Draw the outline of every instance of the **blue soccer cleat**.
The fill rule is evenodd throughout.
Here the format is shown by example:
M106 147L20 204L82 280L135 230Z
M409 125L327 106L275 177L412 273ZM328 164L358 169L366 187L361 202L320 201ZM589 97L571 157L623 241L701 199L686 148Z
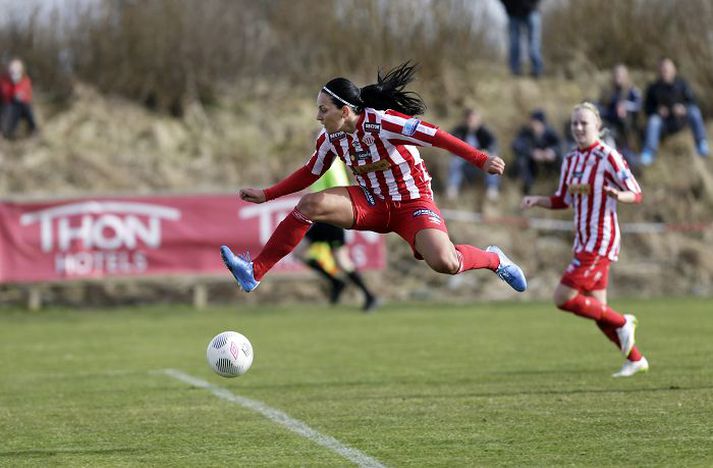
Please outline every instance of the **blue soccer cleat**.
M261 283L254 278L253 265L248 254L240 255L236 256L225 244L220 249L222 260L237 281L242 290L246 292L251 292Z
M524 292L527 288L527 280L521 268L510 260L497 246L488 246L485 251L496 253L500 260L500 264L495 273L504 281L514 289L519 292Z

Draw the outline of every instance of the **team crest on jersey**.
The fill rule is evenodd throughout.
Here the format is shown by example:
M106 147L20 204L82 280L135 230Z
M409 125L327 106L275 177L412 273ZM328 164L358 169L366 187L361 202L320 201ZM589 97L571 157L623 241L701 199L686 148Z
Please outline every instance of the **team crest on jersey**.
M417 129L421 122L420 120L415 118L410 118L412 119L407 120L404 125L403 127L402 134L407 136L411 136L415 134Z
M631 178L632 176L631 171L628 169L622 169L622 170L618 172L618 177L621 181L625 181Z
M369 134L368 134L364 136L361 141L365 144L369 146L374 144L375 142L375 140L373 136Z
M415 217L424 216L428 216L429 220L437 224L441 224L441 217L435 212L432 210L423 208L419 209L413 211L412 215L415 219Z
M344 131L336 131L338 132L329 133L328 137L329 137L330 142L331 142L344 138L346 135Z
M380 123L372 122L368 122L364 123L363 127L366 132L373 133L379 133L381 130L381 125Z

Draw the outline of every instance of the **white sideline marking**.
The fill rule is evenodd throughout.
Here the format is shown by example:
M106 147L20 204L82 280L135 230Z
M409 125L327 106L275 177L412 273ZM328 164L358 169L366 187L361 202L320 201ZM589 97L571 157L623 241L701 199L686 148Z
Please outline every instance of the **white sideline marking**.
M224 400L231 402L258 413L270 420L334 452L361 467L386 467L381 462L353 448L346 446L331 436L325 435L311 428L304 423L291 417L287 414L271 407L259 401L237 395L224 388L215 386L206 381L197 378L175 369L165 369L159 372L191 385L208 390L214 395Z

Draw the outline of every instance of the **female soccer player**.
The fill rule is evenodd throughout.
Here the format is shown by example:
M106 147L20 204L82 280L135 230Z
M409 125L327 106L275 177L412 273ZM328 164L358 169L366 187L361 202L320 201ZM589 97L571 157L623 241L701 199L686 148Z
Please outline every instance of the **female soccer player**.
M424 113L426 106L417 94L403 90L414 77L415 66L405 63L382 76L379 72L377 82L361 89L346 78L334 78L322 87L317 97L317 119L324 127L316 141L316 149L305 165L278 183L265 189L245 188L240 191L241 198L249 202L260 203L302 190L317 180L339 157L353 173L358 185L332 188L304 195L295 208L278 226L260 253L251 262L248 255L235 256L226 245L220 248L223 260L244 291L249 292L256 288L272 266L294 249L314 222L323 222L347 229L366 230L383 233L395 232L410 244L416 258L424 260L435 271L447 274L456 274L473 269L490 269L517 291L523 292L527 286L524 274L498 247L490 246L484 250L465 244L455 245L450 241L445 223L433 199L429 174L415 146L436 146L459 156L489 173L502 175L505 165L502 159L479 151L433 125L412 116Z
M574 210L575 231L574 258L566 269L554 293L554 302L558 308L595 321L604 334L620 348L627 360L614 377L627 377L648 369L649 364L636 347L634 334L637 322L633 315L622 315L607 306L607 288L610 263L617 260L620 248L620 229L618 225L616 210L617 202L628 203L640 203L642 198L640 188L621 154L599 140L601 121L597 108L590 103L584 102L574 107L571 118L571 131L577 147L566 156L562 165L559 186L554 196L525 196L520 205L524 209L537 206L549 209L562 209L572 206Z

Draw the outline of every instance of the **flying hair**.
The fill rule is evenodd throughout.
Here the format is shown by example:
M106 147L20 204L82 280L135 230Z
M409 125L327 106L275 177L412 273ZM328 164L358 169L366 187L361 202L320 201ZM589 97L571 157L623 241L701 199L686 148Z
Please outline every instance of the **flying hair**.
M379 110L392 109L407 115L416 115L423 114L427 108L421 97L417 93L405 90L406 85L414 80L417 65L407 61L384 74L379 70L376 83L361 88L360 96L363 107L370 107Z

